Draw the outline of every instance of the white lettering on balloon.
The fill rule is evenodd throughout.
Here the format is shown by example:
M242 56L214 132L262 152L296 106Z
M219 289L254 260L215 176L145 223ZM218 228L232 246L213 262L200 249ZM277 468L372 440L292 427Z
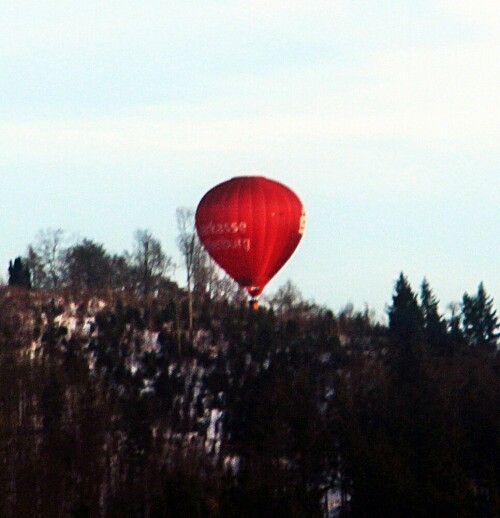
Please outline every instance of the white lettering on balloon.
M251 242L249 238L242 238L236 236L247 233L247 224L245 221L221 222L216 223L211 221L207 224L200 226L199 233L205 246L209 252L222 250L229 251L235 251L242 250L248 253L251 247Z
M250 239L246 238L244 239L238 238L234 239L228 238L221 238L219 239L207 239L203 241L208 251L212 252L213 251L226 250L224 251L235 250L242 250L246 252L250 252L251 244Z
M200 226L199 230L200 236L207 236L229 234L246 233L247 227L247 223L244 221L225 222L215 223L212 221L208 222L210 223Z

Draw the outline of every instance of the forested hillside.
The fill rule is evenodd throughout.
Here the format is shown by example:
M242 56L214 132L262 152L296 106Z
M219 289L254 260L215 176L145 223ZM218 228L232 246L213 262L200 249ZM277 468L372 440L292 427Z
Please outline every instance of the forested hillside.
M498 324L492 300L481 283L446 319L439 311L437 298L425 279L418 295L402 273L395 284L386 326L374 321L369 311L357 311L349 306L338 313L303 300L293 283L289 282L255 312L207 262L187 253L188 287L182 290L165 272L165 257L150 233L137 234L137 249L127 257L109 257L103 246L87 241L66 249L64 255L43 256L40 247L10 263L9 284L0 290L0 516L81 517L322 517L329 511L344 516L498 516L500 511L500 416Z

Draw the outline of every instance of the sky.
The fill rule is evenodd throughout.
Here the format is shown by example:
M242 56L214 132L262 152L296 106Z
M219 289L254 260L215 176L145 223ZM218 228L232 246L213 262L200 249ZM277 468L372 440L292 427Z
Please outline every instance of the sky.
M367 303L382 318L400 271L405 272L416 291L426 276L445 312L448 303L460 301L464 292L475 293L481 280L497 304L500 297L500 2L496 0L374 0L121 1L0 0L0 266L4 280L9 259L22 255L41 229L62 228L70 240L89 237L115 253L132 248L134 230L149 228L178 263L176 208L195 208L204 193L214 185L237 175L258 174L283 182L299 194L307 213L307 227L296 252L265 290L270 294L290 279L307 299L337 311L348 303L362 310Z

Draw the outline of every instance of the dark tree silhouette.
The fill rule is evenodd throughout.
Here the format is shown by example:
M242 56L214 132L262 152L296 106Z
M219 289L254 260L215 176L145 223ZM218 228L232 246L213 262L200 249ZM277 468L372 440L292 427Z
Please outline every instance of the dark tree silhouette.
M98 244L89 239L85 239L80 243L68 248L65 253L64 264L65 262L65 283L73 288L98 290L110 286L112 273L112 264L111 259L105 250L103 244Z
M438 306L439 302L435 296L426 278L424 278L421 287L420 300L421 298L421 310L423 318L423 325L425 338L428 344L433 347L443 346L446 342L446 335L447 331L446 327L446 323L443 318L439 313Z
M493 304L493 299L487 295L486 291L482 282L478 286L477 294L471 297L468 293L464 293L462 305L463 325L463 330L465 338L470 345L475 346L487 346L494 350L497 346L499 333L496 331L500 326Z
M9 260L9 269L8 267L9 277L8 284L12 286L18 286L29 289L31 288L31 273L29 268L25 261L21 257L17 257L13 263Z
M414 342L420 340L423 334L424 322L424 318L415 293L414 293L408 280L401 271L401 273L395 285L395 292L392 299L392 304L389 308L388 312L389 318L389 331L394 340L400 343Z

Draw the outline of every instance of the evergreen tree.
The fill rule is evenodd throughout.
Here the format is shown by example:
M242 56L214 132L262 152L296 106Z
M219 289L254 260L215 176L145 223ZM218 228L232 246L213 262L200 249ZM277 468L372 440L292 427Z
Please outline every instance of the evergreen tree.
M441 315L439 314L438 307L439 302L436 298L426 278L424 278L421 287L420 300L421 298L421 309L423 320L424 333L428 344L432 346L439 346L443 344L446 336L446 324Z
M31 274L29 268L25 263L21 257L17 257L13 263L9 260L9 266L8 270L9 274L9 279L8 284L12 286L18 286L23 287L29 289L31 288Z
M460 304L457 302L452 302L447 306L450 312L450 316L447 322L448 334L449 342L451 346L455 348L464 346L466 344L461 325L462 317L460 309Z
M464 294L462 304L463 330L464 335L469 345L476 346L489 346L496 349L498 341L499 334L497 330L500 326L493 304L493 299L487 295L486 291L482 282L478 286L477 294L473 297L467 293Z
M415 293L414 293L408 280L402 271L395 285L395 293L393 296L393 302L388 311L389 321L389 331L395 341L400 343L411 341L415 341L421 338L423 333L424 318Z

